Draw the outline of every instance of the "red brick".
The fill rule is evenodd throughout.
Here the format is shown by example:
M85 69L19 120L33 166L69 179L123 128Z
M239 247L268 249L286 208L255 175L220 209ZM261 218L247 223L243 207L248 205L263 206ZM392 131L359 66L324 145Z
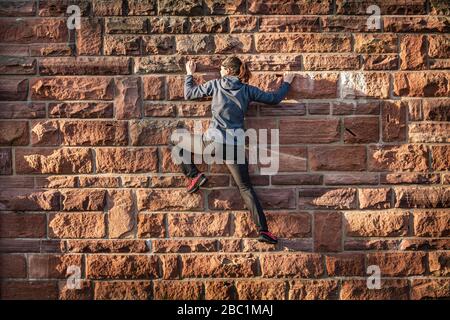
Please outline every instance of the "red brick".
M342 245L342 218L340 212L314 212L314 251L319 252L334 252L343 250Z
M366 152L365 147L341 146L337 147L327 146L309 147L308 159L311 170L318 171L362 171L366 169Z
M28 95L28 79L6 78L0 78L0 99L3 101L9 101L26 100Z
M0 216L0 238L42 238L46 236L46 216L42 214L14 213L2 213Z
M303 143L327 143L339 141L340 137L340 129L339 120L335 119L325 120L303 120L281 119L280 122L280 144Z
M27 281L7 281L3 282L0 288L0 295L1 299L8 300L54 300L58 299L58 286L56 281Z
M24 255L14 254L15 255L9 254L0 254L0 278L4 279L9 278L26 278L27 274L26 259Z

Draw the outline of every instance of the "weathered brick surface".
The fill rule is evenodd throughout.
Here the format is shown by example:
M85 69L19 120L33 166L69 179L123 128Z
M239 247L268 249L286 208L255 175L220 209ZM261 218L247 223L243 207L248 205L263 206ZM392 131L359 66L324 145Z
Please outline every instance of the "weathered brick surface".
M0 299L194 299L449 299L450 173L450 37L448 1L435 0L391 1L327 0L323 1L249 0L79 0L5 1L0 6ZM246 115L246 128L279 130L279 170L273 175L262 174L263 165L250 165L250 178L265 210L268 226L281 239L277 245L262 244L255 239L258 230L225 165L199 165L210 180L197 194L187 194L181 169L172 161L169 139L173 130L183 125L191 131L198 123L205 129L211 116L211 98L185 102L183 88L186 60L196 61L195 80L200 83L217 78L222 59L234 53L247 63L252 73L249 84L271 92L282 83L282 72L289 71L296 74L286 99L274 106L251 102ZM71 3L80 6L80 29L68 30L66 9ZM368 265L379 265L382 277L380 290L367 288ZM377 4L381 14L380 29L369 28L367 7ZM75 268L80 268L81 288L73 291L65 281Z

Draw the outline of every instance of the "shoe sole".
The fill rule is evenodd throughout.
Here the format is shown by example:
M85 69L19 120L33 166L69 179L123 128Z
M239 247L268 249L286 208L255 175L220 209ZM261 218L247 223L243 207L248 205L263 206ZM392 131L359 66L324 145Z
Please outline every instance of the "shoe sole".
M266 238L258 238L258 241L261 242L272 244L277 244L278 242L279 241L270 240Z
M197 192L195 191L199 190L200 186L201 186L206 183L207 179L205 176L203 176L199 183L191 190L187 191L187 192L191 194L192 193Z

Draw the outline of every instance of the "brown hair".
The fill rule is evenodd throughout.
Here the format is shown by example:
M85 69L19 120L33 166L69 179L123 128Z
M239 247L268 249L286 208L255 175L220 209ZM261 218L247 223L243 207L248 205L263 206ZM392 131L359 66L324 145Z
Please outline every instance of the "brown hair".
M246 63L242 61L237 57L236 56L232 56L227 58L222 62L222 66L231 70L231 71L230 75L237 76L240 80L242 82L248 82L250 77L251 77L251 73Z

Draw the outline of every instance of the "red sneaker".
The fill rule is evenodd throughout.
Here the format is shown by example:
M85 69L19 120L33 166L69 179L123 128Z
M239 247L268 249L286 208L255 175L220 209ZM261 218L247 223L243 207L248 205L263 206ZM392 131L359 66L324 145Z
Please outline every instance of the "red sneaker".
M259 234L258 241L262 242L266 242L272 244L276 244L278 241L277 237L270 232L268 231L260 231Z
M204 184L207 180L206 176L202 173L199 173L196 177L192 178L188 186L187 187L187 192L189 193L193 193L197 191L200 187L200 186Z

